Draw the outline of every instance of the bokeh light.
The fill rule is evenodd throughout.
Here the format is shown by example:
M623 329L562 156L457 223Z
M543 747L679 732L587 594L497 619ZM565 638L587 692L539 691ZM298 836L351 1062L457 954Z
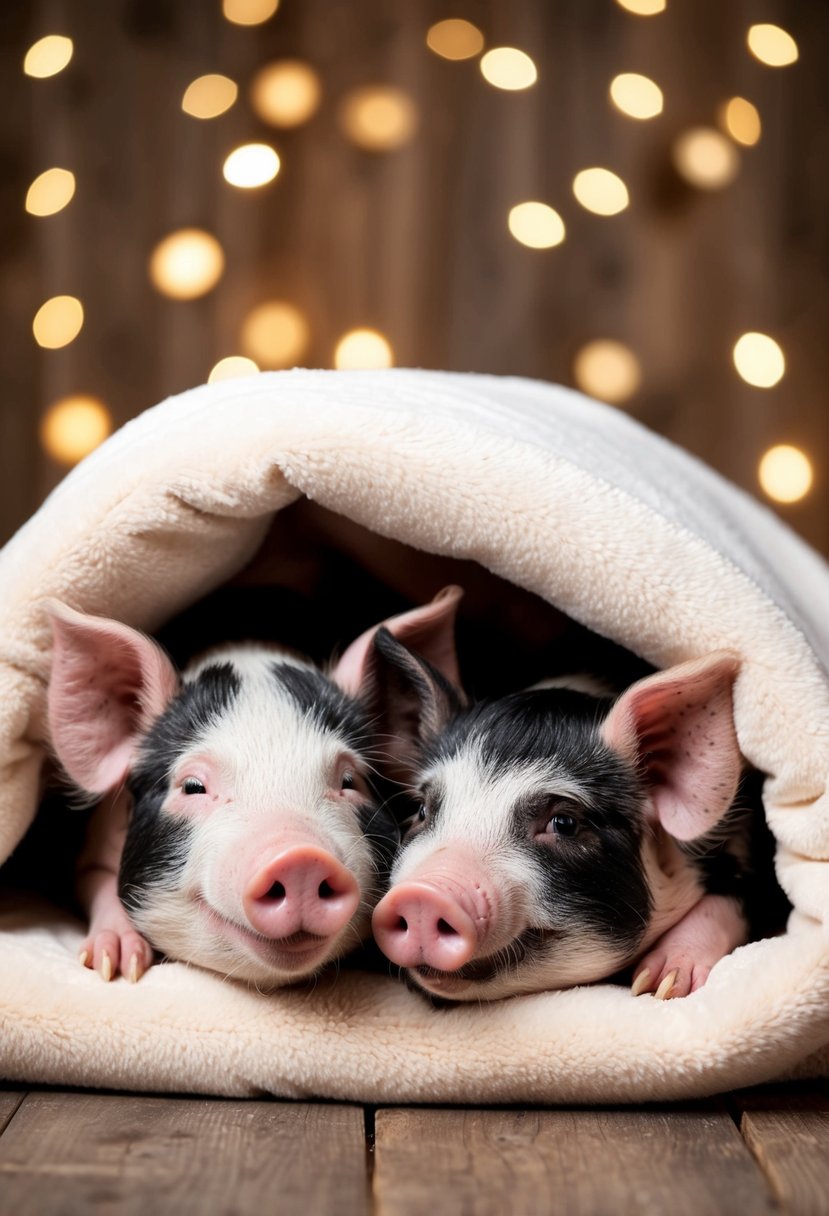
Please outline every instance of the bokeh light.
M617 175L606 169L598 167L592 167L579 172L573 181L573 192L578 202L587 210L603 216L611 216L624 210L629 205L629 197L626 185Z
M257 362L260 367L281 368L294 366L305 352L310 340L309 325L303 313L293 304L278 299L261 303L250 312L243 322L240 336L242 346L249 357Z
M219 116L232 107L238 97L238 87L235 82L226 76L219 74L206 74L192 81L185 91L181 104L182 110L190 116L205 120Z
M225 261L223 249L215 237L203 230L192 228L175 231L158 243L151 255L149 265L150 279L158 291L169 297L180 300L191 300L206 294L217 284L224 271Z
M627 11L637 15L647 16L656 15L666 10L667 0L617 0L618 5Z
M338 341L334 355L334 364L337 369L368 369L387 368L393 365L393 352L390 343L379 331L368 328L358 328L348 332Z
M241 356L228 356L218 361L211 370L207 379L207 383L213 383L226 380L248 377L257 374L260 369L254 360Z
M366 150L379 152L395 150L409 142L415 133L418 123L418 113L414 103L407 93L394 86L365 86L346 95L339 108L338 117L345 134L358 146Z
M773 447L766 451L759 463L758 478L763 491L773 500L784 503L791 503L801 500L811 489L813 481L812 465L807 455L800 449L792 445L781 444Z
M761 119L757 108L749 101L741 97L734 97L720 107L718 114L718 119L722 128L737 142L745 146L753 146L759 141L762 131Z
M616 76L611 83L609 91L614 105L623 113L629 117L640 120L646 120L657 116L662 112L664 103L662 91L656 83L648 77L634 73L623 73Z
M49 35L42 38L30 47L24 59L24 73L30 77L42 79L55 75L64 69L73 58L73 40L63 35Z
M296 127L309 120L321 102L322 88L319 76L310 65L300 60L282 60L267 65L259 70L253 78L250 91L251 104L256 114L262 121L278 127Z
M276 177L280 168L280 162L277 152L269 145L258 142L239 146L226 157L223 167L223 176L229 184L242 189L253 189L266 184Z
M95 397L83 394L76 394L60 399L50 407L41 420L39 431L41 444L50 457L63 465L74 465L102 443L113 430L113 421L109 411L102 401Z
M484 36L474 24L462 19L446 19L436 23L429 28L426 39L427 47L443 58L456 61L471 58L477 55L484 49Z
M537 201L528 201L516 205L509 211L508 222L509 230L514 238L521 243L532 248L551 248L561 243L565 236L565 226L559 214L547 204Z
M70 170L55 167L47 170L39 175L31 184L26 195L25 208L28 213L40 217L50 216L62 210L73 198L76 186L74 175Z
M698 127L685 132L675 141L672 152L674 164L679 174L690 184L699 189L714 190L723 188L731 183L737 175L740 165L739 156L732 142L714 128Z
M33 321L33 331L35 339L42 348L57 349L66 346L75 339L83 326L84 316L82 304L75 296L62 295L49 298L38 310Z
M609 339L598 339L588 343L579 350L574 361L574 379L581 390L590 395L611 404L621 404L633 396L641 384L641 371L639 362L632 350L621 342Z
M800 53L795 39L785 30L775 24L757 24L751 26L747 35L747 41L750 51L759 61L768 66L775 67L787 66L797 61Z
M235 24L249 26L263 23L271 18L277 10L279 5L279 0L223 0L222 8L224 17L229 21Z
M480 70L489 84L502 90L515 91L526 89L535 83L538 75L536 66L531 57L521 50L510 47L497 47L487 52L480 61Z
M754 387L769 388L777 384L782 378L785 372L785 358L782 349L776 341L768 335L757 332L749 332L742 335L733 347L733 360L737 371L743 380Z

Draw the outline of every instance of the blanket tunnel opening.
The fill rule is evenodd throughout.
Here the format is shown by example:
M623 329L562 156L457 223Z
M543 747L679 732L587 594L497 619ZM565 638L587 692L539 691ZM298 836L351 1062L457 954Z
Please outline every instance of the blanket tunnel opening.
M630 651L578 624L552 605L490 573L475 562L430 554L377 534L302 497L275 516L257 553L234 577L164 623L154 633L179 670L217 645L254 642L274 643L308 657L324 669L355 638L378 622L427 602L444 587L455 583L465 591L458 615L456 638L462 686L473 700L498 697L527 688L543 679L589 674L618 692L656 669ZM85 915L77 901L75 869L68 859L79 856L87 830L91 808L76 808L54 761L47 755L43 782L45 791L33 824L0 871L0 888L42 896L83 920ZM767 898L755 897L753 939L783 931L790 905L773 875L773 839L766 829L756 843L755 879L768 891ZM740 805L762 820L762 774L747 769L740 789Z
M380 373L271 373L247 385L202 387L145 413L78 466L0 556L0 857L0 1008L4 1029L0 1066L8 1080L236 1095L318 1096L370 1102L597 1102L688 1098L779 1078L826 1075L829 1064L828 814L824 779L829 750L829 642L818 605L829 583L824 564L763 508L639 425L566 389L491 377L393 371ZM287 646L323 665L376 622L429 600L449 583L464 588L456 638L463 684L474 698L501 696L554 676L589 671L619 690L654 672L722 649L735 656L734 721L747 772L740 798L767 832L760 862L765 916L751 943L722 958L701 990L669 1003L631 996L629 972L610 981L492 1001L437 1007L379 967L333 969L313 985L262 993L176 961L153 967L137 984L103 982L76 962L82 929L73 895L73 860L81 846L84 817L54 782L44 708L52 639L42 603L50 595L86 612L114 618L156 636L180 667L215 643L258 640Z

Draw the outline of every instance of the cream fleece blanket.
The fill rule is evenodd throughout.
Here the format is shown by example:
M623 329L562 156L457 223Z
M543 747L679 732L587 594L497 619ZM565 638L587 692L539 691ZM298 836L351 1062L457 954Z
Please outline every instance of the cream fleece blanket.
M166 402L125 427L70 474L0 556L0 860L13 850L35 814L44 740L44 685L48 674L50 633L39 603L46 596L150 630L240 570L256 551L275 513L302 495L372 530L432 553L468 558L554 604L569 616L661 667L726 647L743 660L735 691L736 726L743 754L767 776L763 798L777 847L778 875L795 908L786 935L742 948L721 962L702 991L666 1004L608 984L439 1011L388 978L353 973L266 997L179 963L155 967L138 985L103 982L75 962L82 928L46 908L13 901L0 916L0 1074L11 1080L236 1095L313 1095L369 1101L513 1102L612 1101L689 1097L788 1075L825 1075L829 1061L829 806L825 785L829 759L829 569L768 512L701 465L622 415L562 388L514 379L396 370L384 372L293 371L200 387Z

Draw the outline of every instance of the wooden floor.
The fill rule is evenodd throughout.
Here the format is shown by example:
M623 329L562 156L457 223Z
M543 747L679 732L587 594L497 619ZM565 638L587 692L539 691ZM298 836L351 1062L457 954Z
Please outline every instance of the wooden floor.
M249 1214L448 1216L452 1214L664 1214L684 1216L829 1213L829 1096L826 1089L813 1086L741 1093L699 1104L642 1108L554 1109L365 1108L343 1104L212 1100L81 1092L0 1089L0 1213L4 1216L46 1216L75 1213L134 1213L138 1216Z

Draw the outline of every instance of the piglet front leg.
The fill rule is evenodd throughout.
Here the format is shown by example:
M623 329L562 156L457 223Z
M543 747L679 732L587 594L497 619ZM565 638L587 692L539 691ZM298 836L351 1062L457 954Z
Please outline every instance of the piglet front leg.
M116 797L105 799L98 807L91 818L86 845L79 861L77 880L78 897L89 917L89 930L79 956L81 964L98 972L102 979L107 982L120 973L135 983L154 961L152 948L133 926L118 896L117 877L126 830L127 816L127 796L124 791Z
M658 939L637 965L632 985L632 994L653 993L658 1000L683 997L703 986L714 964L747 940L747 925L741 902L733 896L705 895L682 919Z

